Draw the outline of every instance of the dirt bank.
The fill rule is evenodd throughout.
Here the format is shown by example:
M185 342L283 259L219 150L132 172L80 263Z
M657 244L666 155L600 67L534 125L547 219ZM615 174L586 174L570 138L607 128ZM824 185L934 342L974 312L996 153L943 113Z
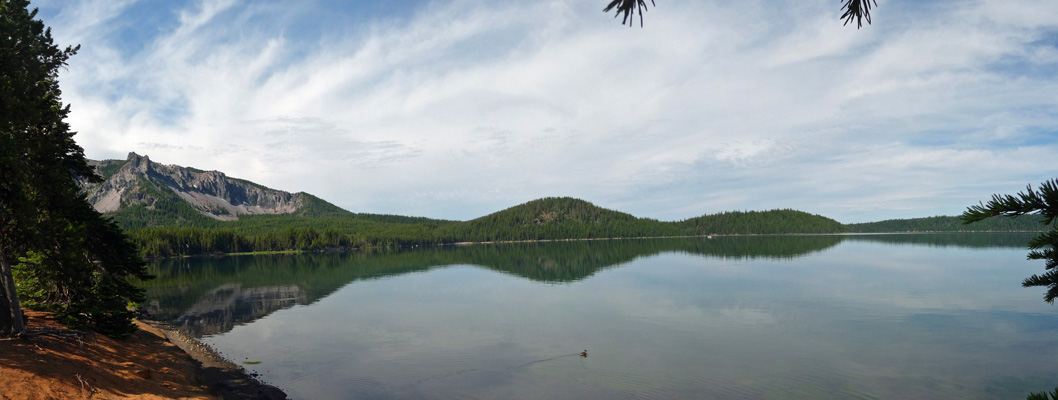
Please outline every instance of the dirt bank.
M25 311L29 318L27 337L0 340L0 399L260 399L282 399L287 397L276 388L260 383L245 374L243 370L217 356L209 349L158 323L137 322L140 329L125 340L115 340L101 335L67 330L48 313Z

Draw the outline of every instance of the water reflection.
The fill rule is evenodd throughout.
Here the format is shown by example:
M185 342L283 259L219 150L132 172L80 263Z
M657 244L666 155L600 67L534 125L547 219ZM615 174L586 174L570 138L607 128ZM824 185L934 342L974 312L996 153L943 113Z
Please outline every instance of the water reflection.
M765 259L788 260L829 249L844 241L877 242L898 245L954 246L974 248L999 247L1023 247L1031 234L984 235L980 234L940 234L936 235L855 235L775 236L583 241L439 247L403 250L379 250L342 254L291 254L210 258L187 258L163 260L152 264L149 271L158 278L143 284L147 291L149 311L199 336L228 332L235 326L253 321L285 308L313 303L352 282L425 271L435 268L456 265L471 265L535 281L560 284L580 281L602 270L623 265L637 259L664 253L683 253L712 258L738 260Z
M1054 386L1058 370L1053 361L1058 340L1046 332L1058 325L1058 313L1019 285L1021 275L1039 267L1025 263L1023 248L987 248L930 244L902 245L845 239L839 245L796 257L699 256L686 251L669 251L624 262L577 281L537 281L475 265L456 265L381 279L362 280L342 288L309 306L294 307L204 340L234 358L262 361L251 368L296 398L423 399L476 398L534 399L539 398L617 399L719 398L724 399L849 399L1024 398L1027 391ZM588 348L589 358L568 356Z
M988 248L1026 248L1027 242L1039 233L1011 232L1002 233L909 233L887 234L862 234L842 235L843 241L860 241L898 245L920 245L934 247L950 247L983 249Z
M275 311L291 307L297 304L307 304L307 298L298 285L290 285L243 288L241 284L223 284L216 288L210 290L174 321L189 332L198 337L229 332L236 324L247 323L270 314Z

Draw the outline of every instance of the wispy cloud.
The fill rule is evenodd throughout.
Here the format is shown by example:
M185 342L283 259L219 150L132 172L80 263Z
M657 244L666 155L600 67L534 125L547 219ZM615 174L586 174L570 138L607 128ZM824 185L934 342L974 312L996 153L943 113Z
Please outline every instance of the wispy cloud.
M542 196L570 195L641 216L670 220L735 209L798 208L848 222L954 213L994 192L1014 191L1058 174L1058 21L1058 4L1028 1L884 2L877 8L874 25L859 30L841 26L836 5L830 1L718 2L665 0L649 11L645 29L622 27L602 12L599 0L498 3L469 0L398 4L405 8L382 10L304 3L228 1L156 2L41 2L42 14L60 42L84 45L61 78L65 99L73 105L72 124L90 158L121 158L129 151L145 152L158 161L220 170L276 188L313 193L354 211L467 219ZM153 27L131 26L146 12Z

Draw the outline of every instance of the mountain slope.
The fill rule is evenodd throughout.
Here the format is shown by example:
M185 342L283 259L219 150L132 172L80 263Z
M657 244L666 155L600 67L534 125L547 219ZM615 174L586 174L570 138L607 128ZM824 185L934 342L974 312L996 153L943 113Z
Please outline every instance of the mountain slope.
M146 156L130 153L126 160L88 161L105 181L99 184L88 184L83 186L88 199L96 210L110 214L124 226L147 226L178 225L209 226L209 220L228 221L247 215L290 214L320 216L336 216L353 214L306 193L291 193L272 189L247 181L228 177L220 171L203 171L192 168L154 163Z

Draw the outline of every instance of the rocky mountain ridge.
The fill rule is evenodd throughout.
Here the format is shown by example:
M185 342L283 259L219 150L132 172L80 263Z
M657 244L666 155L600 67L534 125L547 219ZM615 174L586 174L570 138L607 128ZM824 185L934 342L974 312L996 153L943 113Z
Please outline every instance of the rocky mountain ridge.
M272 214L289 214L304 208L308 202L309 195L302 192L294 193L271 189L248 181L229 177L218 171L205 171L174 165L166 165L153 162L147 157L130 152L126 160L88 160L90 164L105 181L98 184L86 184L82 185L89 201L96 210L105 213L116 212L133 205L142 204L151 210L159 200L179 200L185 202L201 214L217 220L235 220L241 215Z

